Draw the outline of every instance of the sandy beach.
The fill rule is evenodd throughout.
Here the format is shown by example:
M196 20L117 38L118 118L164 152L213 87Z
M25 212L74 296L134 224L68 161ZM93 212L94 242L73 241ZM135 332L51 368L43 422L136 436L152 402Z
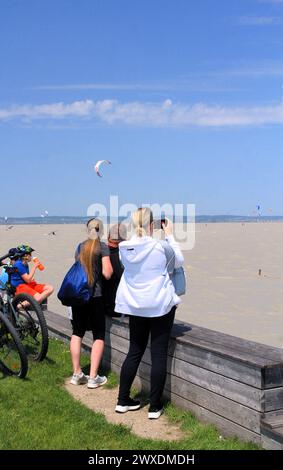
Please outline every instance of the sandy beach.
M196 242L193 250L185 252L185 264L188 281L188 291L177 311L177 318L187 322L259 342L283 348L283 267L281 263L283 256L283 223L222 224L196 224ZM67 225L16 225L8 231L5 226L0 226L0 253L4 254L8 249L21 243L27 243L31 245L46 268L43 272L38 271L36 276L37 282L48 282L54 285L56 293L64 275L73 262L75 249L78 243L85 239L85 228L81 225ZM49 299L49 309L63 315L67 315L67 309L61 305L55 294Z

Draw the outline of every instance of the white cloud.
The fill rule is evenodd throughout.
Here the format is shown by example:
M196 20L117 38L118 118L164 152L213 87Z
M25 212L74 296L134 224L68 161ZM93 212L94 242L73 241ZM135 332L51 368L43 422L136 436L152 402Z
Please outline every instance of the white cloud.
M283 23L283 18L279 17L269 16L242 16L238 18L237 22L239 25L246 26L263 26L278 25L282 25Z
M283 124L283 103L263 106L244 106L233 107L200 103L192 105L177 103L173 103L169 98L164 101L156 103L148 102L120 102L116 100L104 100L95 102L91 100L77 101L69 104L59 103L36 105L20 105L5 109L0 109L0 121L19 120L23 121L48 120L58 120L82 122L87 119L88 123L101 123L111 126L118 125L142 127L160 127L183 128L195 126L206 127L249 126L255 126Z
M77 101L70 104L65 104L61 102L57 103L50 104L36 105L15 105L7 109L0 109L0 120L6 120L18 118L36 119L39 118L64 118L74 116L80 117L87 116L91 113L94 104L92 100L86 100L84 101Z

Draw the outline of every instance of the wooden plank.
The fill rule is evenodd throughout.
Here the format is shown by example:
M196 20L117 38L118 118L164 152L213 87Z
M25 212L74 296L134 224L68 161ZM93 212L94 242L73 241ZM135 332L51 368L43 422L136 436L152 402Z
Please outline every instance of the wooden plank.
M277 387L279 388L274 388L267 390L265 390L265 403L264 411L267 412L271 411L280 410L283 412L283 387Z
M172 375L181 378L185 380L217 394L224 398L228 398L237 403L239 403L257 411L262 411L263 403L262 404L263 395L262 391L253 387L248 386L209 371L202 370L198 367L192 365L175 359L172 371ZM140 367L141 375L149 379L150 370L149 366L142 360ZM115 350L115 356L113 353L113 360L120 357L121 353L124 359L126 355ZM177 389L174 393L180 394Z
M191 337L183 337L178 339L178 344L182 344L186 347L188 345L192 345L225 357L236 360L245 364L249 364L253 366L258 367L264 368L268 365L273 365L273 361L264 359L260 356L252 355L233 347L233 345L228 346L218 343L210 342L199 338Z
M282 349L273 347L223 333L176 320L172 330L172 338L176 339L180 342L186 342L196 340L204 341L206 343L211 343L211 346L215 351L217 347L220 354L223 347L225 355L231 348L236 355L236 353L242 354L246 356L246 360L250 360L255 362L261 358L266 364L274 364L283 362L283 353ZM129 337L128 328L128 318L126 317L123 319L109 319L108 326L117 335Z
M171 367L171 373L176 376L182 378L202 387L212 391L224 397L229 398L237 402L256 410L260 411L262 410L263 392L262 390L241 383L213 372L198 367L177 359L173 359Z
M53 326L53 328L56 326L64 329L65 332L68 331L71 333L71 325L69 319L60 315L58 315L52 312L48 312L46 316L47 323ZM128 338L129 334L128 327L127 323L123 322L120 323L116 320L110 320L110 322L108 318L107 324L111 326L111 332L113 329L113 333L122 337ZM207 352L207 354L215 352L215 349L213 352L213 346L200 340L195 345L199 350L203 350L204 347ZM178 344L176 351L176 357L178 357L178 351L181 351L185 349L182 344ZM227 350L225 354L231 356L231 351ZM258 370L256 374L257 376L256 380L258 384L259 376ZM238 359L242 360L244 358L239 355ZM218 357L220 358L223 356L218 354ZM170 347L174 349L174 345ZM180 358L184 359L184 355ZM218 353L219 348L217 348Z
M195 365L225 376L257 388L262 388L262 372L261 367L256 366L239 361L234 358L224 357L221 355L194 345L188 344L184 345L177 342L173 348L173 354L176 358ZM172 350L170 351L172 355Z
M213 342L187 335L179 338L177 338L177 342L180 346L184 345L184 349L189 345L195 346L208 352L214 353L225 358L234 359L245 364L251 365L253 367L264 368L267 364L272 365L274 361L268 360L260 356L252 355L251 351L248 354L237 347L238 348L233 348L233 345L226 346L219 342ZM129 338L129 333L127 324L123 323L119 324L113 322L110 327L111 334L114 334L125 338ZM172 338L171 344L176 344L176 339ZM172 349L175 346L171 346Z
M268 428L273 429L283 427L283 412L281 411L280 415L276 416L271 419L263 419L262 421L262 425Z
M172 376L167 376L167 379L165 387L165 392L170 399L171 400L172 395L177 395L182 398L186 399L193 403L209 410L246 428L258 433L260 433L260 429L261 413L224 397L182 379Z
M247 361L246 356L241 354L236 353L229 348L224 355L224 350L222 347L222 354L219 353L219 348L213 350L213 346L200 340L195 340L185 343L180 343L173 340L170 345L169 352L176 357L196 364L235 379L244 383L260 388L270 388L283 385L283 365L266 368L267 361L259 357L256 362L250 360ZM123 338L127 337L125 326L117 328L115 324L113 328L113 333ZM206 364L202 363L201 358L206 358Z
M178 339L179 342L186 342L196 340L200 340L210 344L214 349L221 353L222 348L224 348L224 354L228 350L232 349L236 353L242 354L247 360L251 360L254 362L260 358L267 364L283 362L283 353L282 349L273 347L223 333L194 325L189 324L176 320L172 330L172 338ZM124 318L123 320L112 319L111 323L111 327L116 334L128 336L128 319Z
M263 374L264 387L267 389L275 387L283 386L283 362L282 364L275 366L269 367L264 369Z
M113 349L106 346L104 350L104 357L105 357L107 361L112 361L110 362L120 367L120 369L127 355L119 351Z
M173 350L169 348L169 356L168 362L169 364L168 372L171 371L170 366L172 359L170 356L170 352L173 353L175 358L182 359L200 367L225 376L257 388L261 388L262 378L261 369L252 367L248 365L236 362L236 361L227 359L195 347L176 344ZM125 353L129 352L128 351L129 344L127 339L116 335L111 334L107 342L112 345L112 347ZM149 364L151 363L150 354L150 349L147 347L143 360Z
M122 321L119 323L115 321L107 319L106 326L106 330L110 331L112 333L110 334L115 334L122 337L129 339L129 328L128 323L122 322Z
M57 325L54 325L50 323L49 322L48 327L49 332L54 332L52 333L57 334L62 338L66 339L66 340L70 341L71 335L69 330L62 328L59 329Z
M275 362L283 362L283 353L282 349L270 346L252 341L230 335L220 332L208 329L194 325L189 325L191 328L191 330L184 333L181 338L177 339L182 339L189 336L208 341L216 343L221 343L222 345L235 347L251 355L257 355L264 358L270 359ZM178 321L176 326L178 329ZM173 337L174 335L174 329L173 331Z
M128 353L129 347L129 341L125 338L115 335L112 334L109 339L104 342L110 347L112 347L126 354Z
M48 311L45 313L45 317L47 324L51 323L58 326L58 327L62 327L67 329L69 328L71 332L71 324L69 319L68 318L50 311Z
M275 411L267 412L262 415L262 421L267 421L275 419L278 417L281 417L283 414L283 410L277 410Z

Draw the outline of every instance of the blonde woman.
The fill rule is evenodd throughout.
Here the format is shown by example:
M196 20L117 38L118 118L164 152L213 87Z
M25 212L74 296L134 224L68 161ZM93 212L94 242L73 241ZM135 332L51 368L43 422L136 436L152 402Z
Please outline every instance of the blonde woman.
M105 308L102 293L102 282L103 278L110 279L113 272L109 255L109 250L106 244L100 240L103 233L103 224L101 220L97 219L90 219L87 224L87 229L88 239L78 246L75 256L80 262L85 269L88 279L88 284L93 287L93 295L88 303L79 307L72 307L72 320L71 320L73 331L70 344L70 349L73 368L73 375L71 380L71 384L76 385L87 383L88 388L96 388L106 383L108 378L98 376L98 370L102 357L104 349L105 325ZM92 331L93 337L93 344L91 352L91 357L90 376L85 376L81 369L80 360L82 339L88 330Z
M140 409L140 402L130 398L130 389L148 342L149 334L151 337L151 358L152 362L151 373L150 405L148 413L148 419L158 419L163 412L162 397L166 376L167 360L169 339L174 320L176 307L180 302L180 298L176 294L173 284L168 275L166 257L162 243L152 238L153 230L153 216L150 208L140 208L132 215L132 220L135 231L135 235L128 241L123 242L119 245L121 260L124 267L124 272L117 291L115 310L120 313L129 315L130 342L129 351L121 369L119 394L116 412L123 413ZM175 268L183 265L184 259L179 247L173 236L172 224L168 219L166 224L162 224L166 239L173 249L175 254Z

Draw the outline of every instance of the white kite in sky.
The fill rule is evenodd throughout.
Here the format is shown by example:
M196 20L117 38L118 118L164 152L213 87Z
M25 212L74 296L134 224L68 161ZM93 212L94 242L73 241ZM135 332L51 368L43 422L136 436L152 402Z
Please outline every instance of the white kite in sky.
M98 176L101 177L103 176L101 175L99 169L100 171L100 166L104 163L110 164L112 163L108 160L99 160L95 165L95 170Z

